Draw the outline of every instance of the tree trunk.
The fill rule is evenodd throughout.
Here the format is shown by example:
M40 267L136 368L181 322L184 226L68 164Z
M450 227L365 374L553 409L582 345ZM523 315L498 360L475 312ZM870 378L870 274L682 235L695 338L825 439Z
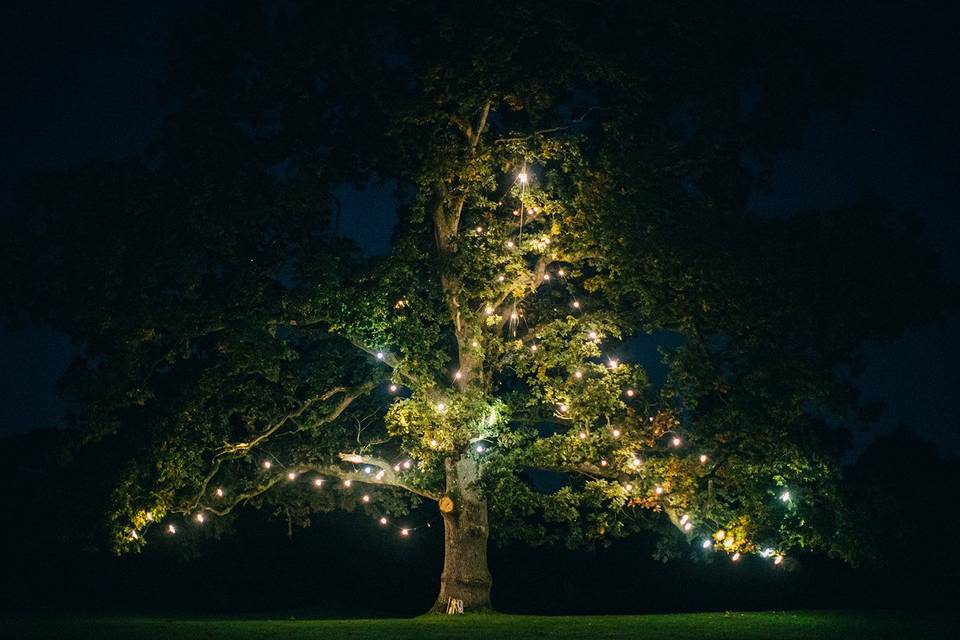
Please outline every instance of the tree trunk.
M451 599L462 601L464 613L491 609L490 596L492 580L487 561L488 527L488 515L486 503L473 485L476 479L476 461L466 457L456 461L448 459L446 463L447 496L452 502L452 510L443 511L451 505L442 500L441 509L445 528L444 543L444 565L440 583L440 591L433 610L442 613L446 612Z

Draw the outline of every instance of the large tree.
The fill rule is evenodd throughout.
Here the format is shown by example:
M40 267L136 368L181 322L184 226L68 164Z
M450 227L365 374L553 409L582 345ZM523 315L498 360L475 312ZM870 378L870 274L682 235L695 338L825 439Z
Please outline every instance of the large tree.
M437 608L461 599L467 611L490 607L487 537L590 544L646 527L663 528L667 541L728 554L761 553L779 563L792 547L841 549L836 460L843 440L836 428L865 418L853 385L864 340L894 337L903 327L936 317L937 270L911 224L873 201L837 211L764 218L748 211L748 200L778 149L796 142L811 109L842 105L855 82L832 47L801 26L784 24L740 3L543 2L463 4L427 1L329 3L214 2L181 29L166 88L174 111L146 158L44 174L23 185L18 216L8 224L4 289L8 309L70 334L84 350L63 383L76 408L71 421L85 439L113 439L125 460L113 514L116 548L130 549L189 527L216 527L240 504L269 505L294 524L332 507L359 508L406 536L402 515L422 501L437 502L445 529L445 559ZM395 192L396 224L388 253L369 257L338 233L345 184ZM345 211L359 225L365 212Z

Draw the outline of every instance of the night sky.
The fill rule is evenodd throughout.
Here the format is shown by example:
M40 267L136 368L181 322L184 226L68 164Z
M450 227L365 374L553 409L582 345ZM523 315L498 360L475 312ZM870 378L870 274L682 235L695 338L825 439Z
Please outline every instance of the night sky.
M847 114L819 114L812 123L802 147L781 155L771 192L755 198L754 208L766 214L836 206L867 193L886 197L898 208L920 215L926 224L927 235L951 280L960 280L960 220L957 216L960 199L960 91L956 79L960 50L960 6L946 2L784 2L761 2L773 10L795 12L844 42L864 74L864 91ZM162 3L82 2L6 2L0 10L0 93L0 214L12 211L16 179L37 169L70 165L96 158L119 158L138 153L155 133L165 114L155 89L165 67L167 36L178 15L198 2L168 0ZM952 314L942 326L913 331L891 345L871 345L862 387L867 397L887 403L881 430L905 422L953 453L960 453L960 315ZM0 436L60 424L64 408L55 395L55 382L73 353L66 338L41 328L16 331L0 330ZM386 192L343 193L345 213L341 228L371 253L382 251L389 240L390 200Z

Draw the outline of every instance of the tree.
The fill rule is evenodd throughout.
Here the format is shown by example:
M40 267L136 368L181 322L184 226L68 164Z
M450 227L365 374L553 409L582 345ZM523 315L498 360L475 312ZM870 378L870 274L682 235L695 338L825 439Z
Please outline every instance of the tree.
M10 225L5 307L70 334L85 348L63 383L76 405L73 424L85 439L114 439L125 460L113 515L116 549L141 548L151 535L173 534L185 526L218 526L240 504L270 506L293 525L333 507L359 508L388 525L420 501L436 501L445 526L445 558L437 609L457 598L468 611L490 607L487 536L588 545L666 523L664 555L691 543L731 555L758 552L777 559L795 547L835 547L840 426L866 417L852 384L864 339L893 337L904 327L936 318L943 283L914 226L875 203L779 218L755 216L746 205L777 150L796 141L811 108L842 105L855 83L831 46L800 26L783 24L743 4L577 2L459 7L436 2L355 2L318 5L217 3L196 14L180 35L166 89L177 107L147 158L39 175L21 188L19 215ZM368 257L338 234L339 188L349 183L396 190L397 223L388 255Z

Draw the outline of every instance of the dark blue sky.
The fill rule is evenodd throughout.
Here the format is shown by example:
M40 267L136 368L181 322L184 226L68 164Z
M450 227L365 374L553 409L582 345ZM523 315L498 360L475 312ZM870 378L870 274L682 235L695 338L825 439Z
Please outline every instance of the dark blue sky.
M960 54L960 9L948 2L835 2L816 0L799 3L782 0L762 3L779 11L796 12L841 39L865 73L864 93L847 116L821 114L812 125L801 148L784 154L778 163L772 192L756 199L753 206L766 213L832 206L868 193L885 196L901 208L923 216L929 237L951 278L960 280L960 220L956 206L960 198L960 92L955 77ZM63 166L101 157L118 158L139 151L155 132L164 114L155 89L164 67L166 38L177 15L197 1L177 0L160 3L56 2L5 3L0 10L0 94L0 212L10 211L16 178L38 168ZM862 385L868 397L888 403L881 429L905 421L954 452L960 451L960 317L952 315L943 326L913 331L892 345L870 346L868 369ZM0 435L58 423L63 409L53 390L71 350L65 339L46 330L0 331ZM347 194L343 229L374 251L386 245L389 226L350 218L350 210L387 211L385 193Z

